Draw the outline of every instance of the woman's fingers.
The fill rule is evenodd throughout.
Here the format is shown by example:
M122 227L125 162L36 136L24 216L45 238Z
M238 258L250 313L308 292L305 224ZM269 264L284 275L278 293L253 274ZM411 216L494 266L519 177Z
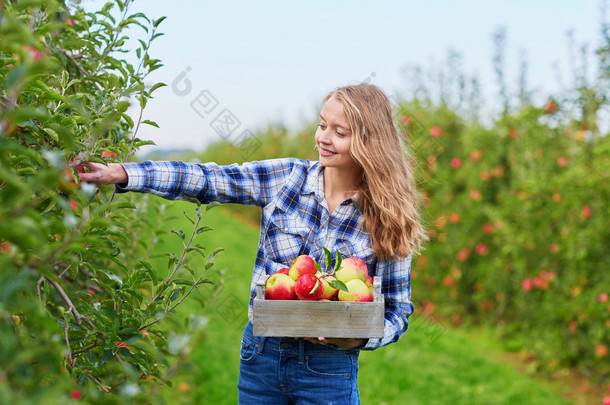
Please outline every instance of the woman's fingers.
M108 166L103 164L92 162L84 162L80 165L84 167L89 171L84 173L79 173L80 180L86 182L94 183L99 187L111 184L126 183L127 181L127 175L121 164L109 163Z

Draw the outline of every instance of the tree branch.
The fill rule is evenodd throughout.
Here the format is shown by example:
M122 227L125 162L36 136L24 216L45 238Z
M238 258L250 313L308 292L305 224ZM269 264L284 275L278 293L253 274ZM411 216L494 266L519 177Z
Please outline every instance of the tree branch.
M79 326L84 320L93 330L97 327L86 317L80 314L74 305L69 297L61 286L55 281L51 279L46 277L47 281L53 285L53 286L60 295L64 301L68 306L69 311L72 313L76 321Z

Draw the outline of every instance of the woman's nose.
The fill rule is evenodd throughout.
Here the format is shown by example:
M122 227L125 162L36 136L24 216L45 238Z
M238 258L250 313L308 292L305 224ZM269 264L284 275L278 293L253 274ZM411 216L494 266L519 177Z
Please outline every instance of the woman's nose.
M326 144L330 142L330 139L329 132L328 128L323 129L319 128L318 130L320 131L319 134L318 140L320 143L324 143Z

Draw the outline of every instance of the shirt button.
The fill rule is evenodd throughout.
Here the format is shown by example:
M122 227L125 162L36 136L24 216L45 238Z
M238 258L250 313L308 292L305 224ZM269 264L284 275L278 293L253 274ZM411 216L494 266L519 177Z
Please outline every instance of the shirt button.
M288 230L288 229L286 226L284 229L284 232L287 232Z

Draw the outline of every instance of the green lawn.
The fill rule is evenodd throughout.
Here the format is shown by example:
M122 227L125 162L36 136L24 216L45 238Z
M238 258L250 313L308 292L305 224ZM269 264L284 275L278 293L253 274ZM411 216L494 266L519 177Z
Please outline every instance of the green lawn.
M502 361L500 346L485 334L449 329L440 322L414 315L411 319L411 328L400 341L381 349L361 354L359 384L363 404L390 404L429 405L440 404L465 405L482 404L489 405L514 404L557 405L572 403L561 398L558 387L548 385L518 372L511 364ZM237 400L237 383L241 331L247 320L247 304L249 287L258 238L258 230L245 225L225 207L217 207L209 212L204 224L213 227L213 231L202 234L200 241L210 251L220 245L227 249L217 260L217 265L215 279L223 281L221 285L207 286L201 291L205 301L204 307L195 300L187 300L177 315L181 317L190 315L205 316L209 321L205 329L203 342L193 348L191 359L192 366L175 376L173 388L162 389L165 397L173 403L235 404ZM183 211L192 212L195 205L175 202L169 210L181 218L165 225L169 228L182 226L186 233L189 224L182 216ZM176 249L173 239L169 238L166 247ZM156 262L164 267L163 260Z

